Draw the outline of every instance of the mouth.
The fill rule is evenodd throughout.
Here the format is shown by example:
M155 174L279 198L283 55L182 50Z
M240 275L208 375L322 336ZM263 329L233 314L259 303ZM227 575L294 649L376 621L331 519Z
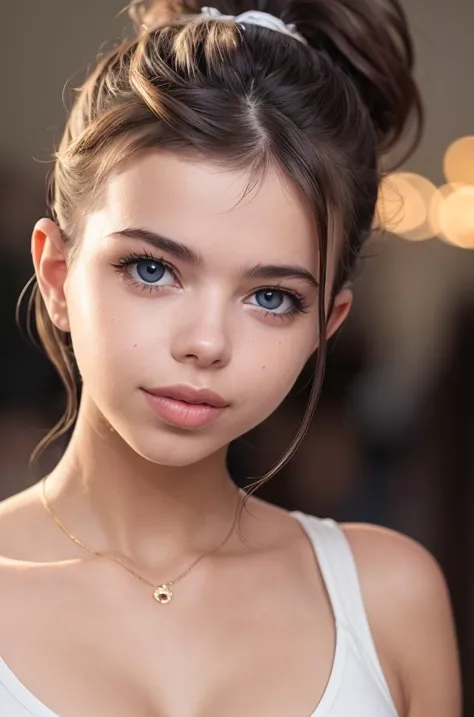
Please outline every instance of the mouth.
M206 389L197 389L185 386L154 389L142 389L149 403L158 417L166 423L175 427L186 428L201 428L214 422L225 410L230 404L217 394Z
M182 385L172 386L148 389L144 389L152 395L160 397L172 399L192 405L205 405L216 408L224 408L229 406L229 402L218 394L208 389Z

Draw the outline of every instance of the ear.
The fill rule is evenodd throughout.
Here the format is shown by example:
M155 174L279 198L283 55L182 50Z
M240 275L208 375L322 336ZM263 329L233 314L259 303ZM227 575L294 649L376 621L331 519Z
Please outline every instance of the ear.
M39 289L44 300L50 319L57 328L63 331L69 331L69 324L64 286L67 275L67 248L58 225L50 219L44 218L37 222L33 230L31 242L31 248L33 261Z
M327 330L327 338L331 337L340 327L347 317L352 306L353 300L353 291L349 288L343 288L337 295L335 299L331 314L328 321Z

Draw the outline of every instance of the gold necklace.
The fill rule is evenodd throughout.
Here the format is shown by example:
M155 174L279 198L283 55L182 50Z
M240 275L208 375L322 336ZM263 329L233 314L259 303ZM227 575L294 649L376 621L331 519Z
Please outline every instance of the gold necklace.
M44 507L62 531L75 543L93 555L111 560L122 566L126 570L140 580L153 588L153 596L155 600L161 604L166 604L170 602L173 596L171 588L174 584L186 577L197 564L205 557L211 553L220 549L228 541L234 530L237 521L241 500L245 493L242 489L238 489L238 502L233 521L230 529L223 540L217 547L210 550L201 555L189 566L181 573L173 579L158 586L141 575L129 566L118 557L111 554L96 550L87 545L73 535L69 531L56 514L53 509L46 496L46 482L47 476L44 476L42 483L42 493L41 497Z

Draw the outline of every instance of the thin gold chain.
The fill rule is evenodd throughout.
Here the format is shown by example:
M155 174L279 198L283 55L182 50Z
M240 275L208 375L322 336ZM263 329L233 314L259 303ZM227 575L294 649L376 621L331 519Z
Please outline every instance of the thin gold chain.
M102 551L95 550L74 536L66 527L54 511L46 495L46 486L47 474L42 481L42 503L49 514L58 526L73 542L93 555L111 560L117 563L130 573L140 580L152 587L156 587L157 583L150 581L136 571L115 555ZM196 565L205 557L211 553L220 549L230 538L235 528L238 517L241 500L245 494L243 490L239 488L238 493L238 502L233 521L230 529L220 544L202 554L194 561L181 573L170 581L162 584L161 586L170 587L187 576Z

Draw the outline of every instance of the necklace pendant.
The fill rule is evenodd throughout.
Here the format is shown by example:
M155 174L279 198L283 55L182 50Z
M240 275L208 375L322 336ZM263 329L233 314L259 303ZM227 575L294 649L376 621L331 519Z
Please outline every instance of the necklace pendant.
M168 585L164 584L155 589L153 596L157 602L162 604L166 604L170 602L173 594Z

